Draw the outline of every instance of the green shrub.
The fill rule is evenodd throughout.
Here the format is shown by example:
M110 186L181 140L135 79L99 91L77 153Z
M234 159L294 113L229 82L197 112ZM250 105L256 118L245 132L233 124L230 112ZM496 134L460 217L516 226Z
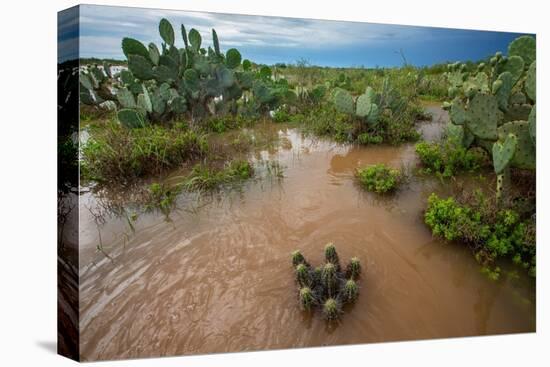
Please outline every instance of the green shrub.
M424 172L441 174L444 177L451 177L460 172L472 172L478 170L483 163L485 159L482 151L475 149L467 149L460 145L455 143L449 139L439 142L428 142L424 141L415 145L415 150L424 168Z
M356 175L360 183L365 189L381 194L395 190L402 181L403 179L403 174L398 170L386 167L384 164L377 164L365 168L361 168L356 171Z
M100 181L114 180L125 181L151 174L157 174L166 169L173 168L187 161L203 156L207 151L207 144L204 136L193 131L174 128L166 128L158 126L150 126L138 129L126 129L115 123L111 123L102 128L90 129L90 137L82 150L82 178Z
M468 203L460 203L452 197L445 199L440 198L434 193L428 198L428 204L424 217L425 222L430 228L433 234L450 241L456 241L468 244L474 249L477 258L486 262L491 262L498 257L509 257L529 270L530 274L534 275L535 269L536 242L535 233L535 220L531 217L521 218L520 214L512 208L499 208L494 200L488 198L478 191Z

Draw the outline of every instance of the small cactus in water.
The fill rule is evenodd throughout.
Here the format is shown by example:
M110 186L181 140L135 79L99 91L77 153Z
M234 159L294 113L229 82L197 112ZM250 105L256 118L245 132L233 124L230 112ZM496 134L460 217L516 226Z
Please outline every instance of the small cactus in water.
M298 297L301 308L306 311L316 308L320 310L326 320L330 321L339 318L342 312L342 306L346 303L352 303L356 301L359 295L359 288L357 284L356 279L361 272L361 267L359 259L356 256L351 259L345 270L340 268L338 255L334 244L330 243L325 246L324 251L325 263L316 267L312 267L298 250L292 252L292 261L295 271L296 282L298 283L299 287Z
M340 314L340 305L336 299L334 298L328 298L325 302L323 306L323 314L326 320L334 320L338 318Z
M343 291L344 295L344 300L347 302L351 303L355 301L357 299L358 295L358 287L356 283L353 279L350 279L346 281Z
M325 264L322 270L321 276L322 280L322 284L325 288L326 289L328 294L332 294L335 290L337 284L337 280L336 267L333 263L328 263L326 264Z
M307 311L311 309L314 304L315 299L314 298L311 288L307 287L304 287L300 289L299 295L300 299L300 303L303 309Z
M305 259L304 257L299 250L296 250L291 253L292 258L292 262L294 266L305 263Z
M339 258L335 247L333 243L328 243L325 247L325 257L326 261L333 264L337 266L339 266Z
M361 267L360 260L356 257L352 257L354 258L351 258L346 270L347 276L353 279L355 279L360 275L361 271Z
M299 284L303 286L308 285L310 282L309 272L307 266L304 264L298 264L296 267L296 278Z

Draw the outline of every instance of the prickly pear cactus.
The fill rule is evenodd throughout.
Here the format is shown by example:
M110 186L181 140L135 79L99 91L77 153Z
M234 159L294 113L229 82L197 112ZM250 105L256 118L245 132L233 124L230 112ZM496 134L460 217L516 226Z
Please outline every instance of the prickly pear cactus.
M159 122L171 119L185 113L189 113L192 119L199 120L219 110L226 111L235 111L234 106L245 90L250 90L254 83L240 70L242 57L239 50L232 48L223 55L216 30L212 30L213 47L202 48L202 36L195 28L187 32L184 25L180 25L184 48L177 48L174 29L168 19L160 19L158 30L163 42L159 48L152 42L147 47L136 39L126 38L122 39L122 49L128 61L128 70L119 74L120 85L116 90L116 98L123 109L136 111L132 114L128 110L119 114L120 123L128 127L139 127L148 122ZM93 101L95 96L90 94L87 99ZM94 84L87 80L83 80L88 85ZM251 67L249 61L247 67Z
M501 195L509 178L509 168L517 168L534 170L536 163L535 147L536 141L536 58L535 39L530 36L522 36L511 42L508 48L508 56L504 56L499 51L490 59L489 68L485 65L472 72L465 72L465 68L457 63L448 65L447 79L449 83L449 96L453 100L444 104L449 114L452 123L463 127L465 135L473 136L473 141L463 141L464 146L477 145L493 156L493 165L497 174L497 194Z

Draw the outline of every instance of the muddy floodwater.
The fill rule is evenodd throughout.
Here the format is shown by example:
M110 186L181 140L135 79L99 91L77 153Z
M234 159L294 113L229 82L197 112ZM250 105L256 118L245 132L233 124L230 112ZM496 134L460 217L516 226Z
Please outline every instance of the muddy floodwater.
M141 214L133 224L125 217L98 211L103 201L91 190L81 195L85 205L80 208L80 306L81 352L84 360L110 359L348 344L525 332L535 331L535 282L506 263L501 266L506 270L497 282L480 273L480 266L466 247L434 239L423 221L422 212L430 192L447 193L452 185L432 177L413 175L408 183L392 196L382 197L365 192L354 182L354 170L361 166L381 162L413 171L417 163L413 145L361 147L305 137L296 128L272 124L256 127L278 135L283 144L251 155L259 170L266 160L277 161L284 170L284 179L269 175L211 195L181 194L175 210L166 215L158 211ZM334 241L342 261L358 256L365 267L360 282L360 297L354 305L346 308L340 322L328 325L318 314L309 315L300 310L290 259L290 252L298 248L313 264L321 263L324 245ZM430 108L435 120L419 127L427 139L437 139L446 116L441 110ZM128 213L137 209L129 206Z

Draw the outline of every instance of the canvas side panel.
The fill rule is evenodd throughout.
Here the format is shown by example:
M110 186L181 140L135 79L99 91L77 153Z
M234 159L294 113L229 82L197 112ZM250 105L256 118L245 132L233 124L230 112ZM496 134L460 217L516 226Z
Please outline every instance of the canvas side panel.
M79 181L78 149L79 99L79 6L58 12L58 59L57 82L57 101L58 115L57 128L58 132L57 153L58 164L57 191L58 245L57 267L58 291L58 322L57 326L58 344L58 353L74 360L79 360L79 286L78 272L79 256L79 197L78 193Z

